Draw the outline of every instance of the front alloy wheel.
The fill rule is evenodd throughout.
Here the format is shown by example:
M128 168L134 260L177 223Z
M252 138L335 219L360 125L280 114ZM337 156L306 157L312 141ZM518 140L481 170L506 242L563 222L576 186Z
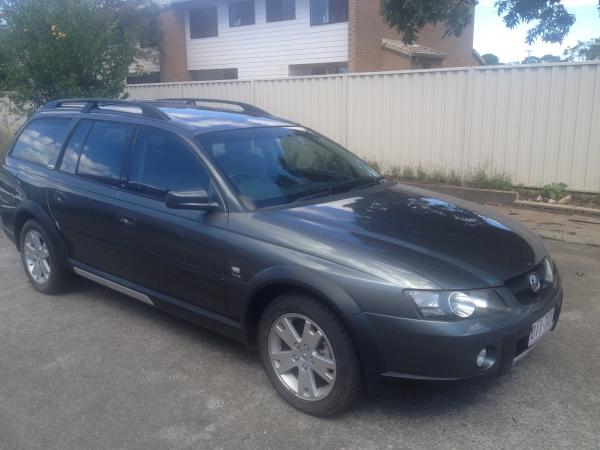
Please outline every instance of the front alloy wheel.
M328 396L334 387L336 376L336 362L332 347L326 335L315 323L305 316L298 314L284 314L277 319L271 327L268 339L269 354L272 365L281 383L286 386L289 391L300 398L311 401L320 400Z
M266 308L261 317L258 327L258 346L264 369L273 386L282 397L295 408L312 415L323 417L338 413L349 407L362 390L362 374L359 359L348 330L341 317L322 300L302 293L290 292L277 297Z

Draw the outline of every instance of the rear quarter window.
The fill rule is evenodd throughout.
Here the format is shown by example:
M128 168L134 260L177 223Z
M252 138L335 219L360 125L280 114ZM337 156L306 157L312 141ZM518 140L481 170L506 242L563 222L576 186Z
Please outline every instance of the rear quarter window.
M66 137L71 119L67 118L44 118L42 119L37 119L29 123L20 135L15 144L11 153L12 157L25 161L46 166L54 166Z

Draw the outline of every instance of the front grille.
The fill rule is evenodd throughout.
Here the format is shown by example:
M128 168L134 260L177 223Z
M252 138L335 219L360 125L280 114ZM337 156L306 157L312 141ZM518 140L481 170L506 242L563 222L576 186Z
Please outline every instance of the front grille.
M552 288L552 283L546 280L545 267L544 261L536 267L524 274L509 280L504 285L509 289L521 304L526 305L532 304L540 301L545 298ZM539 292L535 293L531 288L529 279L532 272L535 272L541 282L541 288Z

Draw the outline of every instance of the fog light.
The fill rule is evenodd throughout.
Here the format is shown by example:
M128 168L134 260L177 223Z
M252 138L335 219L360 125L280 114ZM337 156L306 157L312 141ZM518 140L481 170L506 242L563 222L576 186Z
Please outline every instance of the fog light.
M478 368L482 368L486 362L487 354L487 349L485 348L481 350L477 356L476 361L477 366Z

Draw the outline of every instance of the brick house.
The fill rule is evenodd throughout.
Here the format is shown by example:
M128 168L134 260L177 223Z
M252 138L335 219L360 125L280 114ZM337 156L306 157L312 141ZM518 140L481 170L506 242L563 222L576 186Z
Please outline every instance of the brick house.
M385 25L379 14L379 0L162 0L162 9L159 19L162 36L160 52L160 78L163 82L174 81L257 78L414 69L479 65L481 60L473 48L473 26L468 27L460 37L443 37L443 26L427 26L420 35L417 43L409 47L401 43L400 35Z

